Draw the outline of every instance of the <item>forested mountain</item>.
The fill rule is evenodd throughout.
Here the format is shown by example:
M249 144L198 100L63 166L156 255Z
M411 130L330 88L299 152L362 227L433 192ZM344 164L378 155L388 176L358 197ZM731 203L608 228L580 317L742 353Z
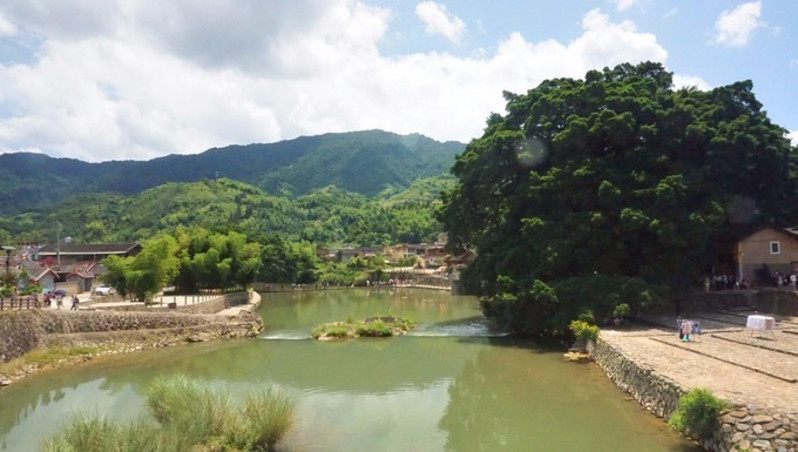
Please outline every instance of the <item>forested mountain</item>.
M450 176L437 176L416 181L407 189L394 194L369 197L333 186L322 187L296 198L271 195L252 185L224 178L194 182L170 182L133 195L89 193L68 197L46 209L31 211L11 216L0 216L0 242L41 242L54 241L59 223L62 234L82 243L142 240L161 232L173 232L177 226L196 226L212 230L237 230L251 237L274 235L287 240L303 240L322 245L373 245L400 242L417 242L434 239L442 229L434 216L440 202L434 200L440 192L453 186L454 178Z
M130 195L171 182L192 182L223 177L248 183L270 193L294 197L306 194L313 190L331 185L367 196L372 196L382 192L398 192L408 187L417 179L446 173L464 144L456 142L441 143L420 135L402 135L376 130L305 137L269 144L237 145L211 149L197 155L172 155L147 161L117 161L97 163L26 153L0 155L0 211L5 215L40 209L49 204L48 210L58 210L62 201L71 195L107 192Z

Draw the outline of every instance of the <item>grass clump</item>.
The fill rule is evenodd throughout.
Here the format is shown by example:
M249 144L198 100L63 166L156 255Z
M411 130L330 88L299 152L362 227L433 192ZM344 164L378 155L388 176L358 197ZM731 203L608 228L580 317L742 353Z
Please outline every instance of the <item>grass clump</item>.
M387 337L404 334L415 327L415 323L408 319L391 316L383 316L369 318L356 322L350 318L345 322L334 322L317 326L312 330L312 338L321 340L345 338L368 337Z
M708 439L712 437L720 425L720 413L729 407L727 402L716 397L708 389L696 388L681 396L676 409L669 419L668 424L672 427L688 435L694 435L700 439Z
M293 414L294 404L293 400L286 395L271 388L266 388L251 394L245 401L243 411L245 422L242 424L244 428L241 437L256 448L265 449L273 447L291 428L294 422Z
M357 335L361 337L391 337L394 333L393 328L380 319L373 319L375 320L361 322L357 325L356 330Z
M78 414L71 417L63 429L53 437L45 441L43 449L48 452L65 451L171 452L194 451L269 451L290 430L294 422L294 400L284 393L273 388L262 389L246 395L242 403L237 405L232 403L228 394L215 391L204 382L178 375L172 377L156 379L147 389L147 404L151 415L124 426L97 415Z
M352 323L336 322L320 325L314 328L312 332L312 338L318 339L323 337L336 338L344 338L353 336L354 326Z

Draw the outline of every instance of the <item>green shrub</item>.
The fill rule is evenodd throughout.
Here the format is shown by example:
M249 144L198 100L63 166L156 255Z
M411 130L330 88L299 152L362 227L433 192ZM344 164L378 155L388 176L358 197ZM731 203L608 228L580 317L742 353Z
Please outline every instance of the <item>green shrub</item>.
M720 415L721 411L728 408L728 403L714 396L708 389L696 388L681 396L676 409L667 423L672 427L686 434L692 434L701 439L710 439L720 426Z
M572 320L569 325L569 328L576 338L585 341L596 341L598 337L599 327L582 320Z
M613 312L613 316L617 318L623 318L628 317L631 313L630 306L626 303L619 303L614 307Z

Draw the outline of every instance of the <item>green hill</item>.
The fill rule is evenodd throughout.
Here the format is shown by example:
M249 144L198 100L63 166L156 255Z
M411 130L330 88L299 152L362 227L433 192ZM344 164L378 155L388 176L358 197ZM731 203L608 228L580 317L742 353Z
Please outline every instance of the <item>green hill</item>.
M147 161L117 161L97 163L26 153L0 154L0 209L5 215L42 209L49 204L48 210L57 209L58 204L72 195L109 192L130 195L140 193L151 188L174 182L193 182L221 177L248 183L271 193L294 197L306 194L313 190L331 185L367 196L373 196L385 191L398 192L408 187L417 179L446 173L454 161L454 156L463 150L464 144L455 142L441 143L420 135L402 135L376 130L305 137L268 144L237 145L211 149L197 155L172 155Z
M289 240L304 240L323 245L371 245L395 243L401 241L414 242L433 239L441 229L433 214L439 203L430 201L440 186L439 177L415 183L412 189L403 191L390 198L369 197L334 186L323 187L296 198L273 196L254 186L225 178L192 182L170 182L133 195L90 193L71 196L46 208L0 218L0 240L20 242L45 242L55 240L56 225L61 224L62 237L69 236L77 243L129 241L145 239L161 231L171 232L178 226L198 226L211 230L235 229L255 238L268 233ZM421 193L428 187L434 192Z

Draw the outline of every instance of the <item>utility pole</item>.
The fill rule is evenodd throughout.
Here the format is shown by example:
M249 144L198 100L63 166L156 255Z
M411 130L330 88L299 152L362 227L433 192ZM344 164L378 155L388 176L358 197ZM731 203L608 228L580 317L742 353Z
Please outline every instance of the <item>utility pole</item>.
M56 223L57 243L56 251L57 253L57 264L59 268L59 270L61 265L60 248L60 235L62 227L61 223L57 221Z
M9 277L10 273L10 253L16 249L12 246L3 245L2 248L6 253L6 260L5 281L3 282L8 282Z

